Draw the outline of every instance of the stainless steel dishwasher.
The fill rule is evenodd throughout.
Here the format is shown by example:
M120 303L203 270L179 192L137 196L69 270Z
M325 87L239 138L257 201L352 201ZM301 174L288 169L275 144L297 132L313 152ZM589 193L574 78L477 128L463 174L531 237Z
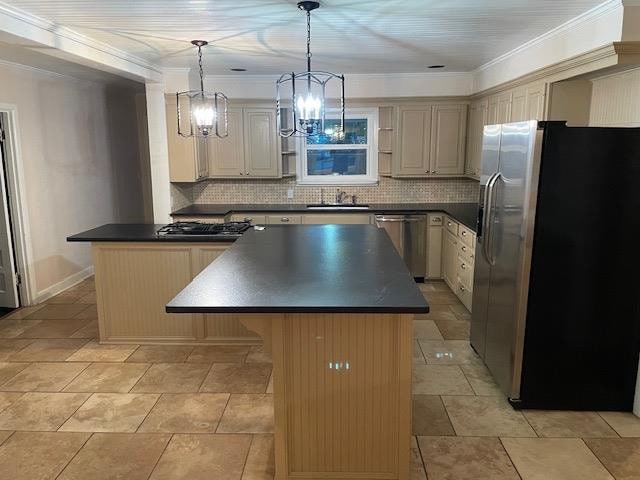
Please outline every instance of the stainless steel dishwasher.
M376 227L385 229L391 239L398 252L404 260L414 278L419 281L423 281L426 273L426 230L427 216L422 214L406 214L402 215L375 215Z

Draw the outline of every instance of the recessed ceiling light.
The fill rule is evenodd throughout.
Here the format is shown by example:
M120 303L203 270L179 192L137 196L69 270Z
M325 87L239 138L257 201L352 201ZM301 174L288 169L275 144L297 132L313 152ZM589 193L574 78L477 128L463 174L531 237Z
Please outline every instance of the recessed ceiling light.
M229 70L236 72L245 72L246 70L246 68L232 68Z
M445 67L445 65L431 65L427 67L430 69L440 69Z

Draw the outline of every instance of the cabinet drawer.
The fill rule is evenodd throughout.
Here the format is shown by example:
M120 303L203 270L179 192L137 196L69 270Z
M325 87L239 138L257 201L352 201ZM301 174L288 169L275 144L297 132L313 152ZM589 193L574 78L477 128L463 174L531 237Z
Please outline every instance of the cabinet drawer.
M458 281L455 291L456 294L465 307L471 312L472 308L472 295L473 297L472 290L467 288Z
M466 259L468 262L473 263L475 259L475 249L465 244L460 241L457 246L458 250L458 255Z
M266 219L266 215L254 215L250 213L236 213L229 216L230 221L250 221L254 225L263 225L267 223Z
M285 225L300 224L302 223L302 219L301 215L268 215L266 218L266 224L280 224Z
M459 226L458 233L460 240L471 248L475 248L475 241L476 237L474 232L464 226Z
M459 282L468 289L471 290L473 285L473 270L474 264L469 262L468 260L461 256L457 256L457 274Z
M458 235L458 227L459 227L458 223L454 221L450 218L449 217L445 217L446 226L447 230L453 234L454 235Z
M440 214L429 214L428 217L428 225L431 226L443 226L444 224L444 215Z

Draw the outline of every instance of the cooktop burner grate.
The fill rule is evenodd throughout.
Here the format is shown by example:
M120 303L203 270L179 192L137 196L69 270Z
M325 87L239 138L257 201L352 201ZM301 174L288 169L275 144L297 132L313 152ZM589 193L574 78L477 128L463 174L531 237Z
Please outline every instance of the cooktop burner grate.
M157 235L237 235L241 234L251 227L250 222L231 222L216 224L193 222L178 222L166 225L157 230Z

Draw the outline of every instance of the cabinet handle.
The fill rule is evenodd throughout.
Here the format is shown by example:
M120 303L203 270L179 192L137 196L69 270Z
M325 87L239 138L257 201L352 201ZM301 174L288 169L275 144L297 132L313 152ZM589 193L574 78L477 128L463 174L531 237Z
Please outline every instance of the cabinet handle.
M452 223L451 222L447 222L448 227L449 226L452 226Z
M461 285L459 285L459 287L460 291L464 292L467 290Z
M287 217L282 217L281 220L281 222L288 222L291 220Z
M459 266L461 266L461 269L464 269L462 270L466 269L466 265L463 263Z
M466 247L464 246L462 246L461 249L463 252L466 252Z
M466 231L462 231L461 234L462 236L466 236Z

